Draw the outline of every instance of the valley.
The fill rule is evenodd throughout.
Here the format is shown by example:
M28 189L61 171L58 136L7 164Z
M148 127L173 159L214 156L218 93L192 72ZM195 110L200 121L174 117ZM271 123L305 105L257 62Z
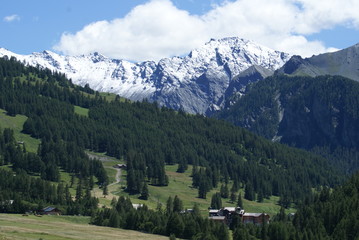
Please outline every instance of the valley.
M348 200L339 208L347 208L347 203L355 204L351 197L356 195L357 176L347 179L358 167L357 151L358 83L340 76L292 76L280 74L280 70L271 75L284 62L273 61L270 70L257 66L238 72L232 83L215 93L222 99L213 105L213 99L203 105L202 111L188 106L157 103L152 100L131 101L109 93L100 93L91 89L89 85L79 86L68 80L64 73L25 65L15 59L0 58L0 190L0 208L3 213L41 212L47 206L54 206L65 216L88 216L78 218L81 223L132 230L188 239L239 239L261 238L276 239L279 232L286 239L312 239L342 235L353 236L357 234L352 226L338 221L350 221L349 210L342 216L338 216L339 207L332 213L326 206L332 206L333 200L342 197ZM215 62L211 61L212 67L195 81L203 92L207 83L215 82L214 69L227 71L232 60L225 57L227 47L214 49L218 55ZM58 232L54 236L43 230L33 232L21 225L12 229L8 227L0 229L5 238L42 234L51 238L67 238ZM244 224L244 213L270 214L270 223ZM202 53L193 51L188 57L159 61L163 65L195 60ZM234 38L219 41L213 40L207 45L232 42L259 47L250 42ZM221 209L218 222L208 220L209 207ZM192 113L204 112L211 105L215 119ZM234 208L238 206L245 210L223 215L224 207ZM239 59L244 50L228 47ZM49 217L17 216L32 221ZM81 239L82 226L78 226L79 232L68 231ZM76 217L59 217L58 220L75 221ZM109 61L95 53L96 60ZM316 218L326 220L310 224ZM283 58L290 56L271 52ZM5 225L16 225L3 220Z
M165 166L166 175L169 177L169 183L167 187L149 186L150 196L148 201L138 199L139 194L131 195L125 191L126 185L126 170L114 168L115 165L124 163L124 161L102 154L94 152L86 152L92 158L97 158L102 162L109 178L108 195L104 198L102 189L96 187L93 190L93 195L99 198L100 204L105 206L110 207L111 201L113 197L124 196L129 197L133 203L140 204L145 204L152 209L156 209L160 203L164 208L168 197L177 195L183 202L183 207L190 210L196 202L199 207L203 216L207 216L211 198L204 199L198 198L198 190L192 187L192 180L191 176L192 170L191 164L188 169L183 173L175 172L178 168L178 164ZM2 110L2 115L0 115L0 126L3 128L9 128L14 130L15 139L19 142L23 138L27 149L32 152L36 152L40 143L38 139L32 138L28 135L22 133L22 126L26 118L20 115L13 117L6 115L5 110ZM271 195L270 199L266 199L261 203L250 201L243 199L243 205L248 212L264 212L268 213L272 216L279 212L280 207L277 203L279 198ZM71 185L71 176L67 173L61 170L61 181L65 184ZM82 115L87 116L88 109L75 107L75 113ZM224 206L235 206L236 204L231 202L228 197L224 202ZM220 191L220 186L211 190L207 195L211 196L215 193ZM76 179L74 186L69 191L74 195L76 191ZM287 212L294 212L296 209L288 209ZM241 189L242 195L244 197L244 189ZM118 177L119 170L122 172ZM28 146L34 146L31 148Z

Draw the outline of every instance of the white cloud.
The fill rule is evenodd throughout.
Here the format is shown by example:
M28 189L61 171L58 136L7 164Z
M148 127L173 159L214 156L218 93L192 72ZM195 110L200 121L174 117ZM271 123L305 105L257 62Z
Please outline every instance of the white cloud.
M20 16L16 15L18 14L14 14L9 16L4 17L3 21L4 20L6 22L20 21Z
M253 40L269 47L294 54L305 56L333 50L320 41L308 41L306 35L319 32L324 29L329 29L338 25L342 25L359 28L359 0L328 0L324 1L302 0L247 0L225 1L221 4L213 5L213 9L201 16L193 15L186 11L176 8L170 0L151 0L145 4L139 5L124 17L110 21L102 21L91 23L76 33L64 33L54 49L70 55L84 54L97 51L110 57L126 59L135 61L154 60L175 55L182 55L187 53L192 49L199 46L211 38L221 38L231 36L237 36Z
M159 59L165 56L176 55L182 54L188 49L206 41L208 37L200 35L205 31L203 22L199 17L190 15L187 11L179 10L169 0L155 0L146 4L137 6L127 15L123 18L110 21L101 21L89 24L80 31L75 34L67 33L63 34L60 41L54 48L67 54L76 54L87 53L97 51L108 56L133 60L146 60Z

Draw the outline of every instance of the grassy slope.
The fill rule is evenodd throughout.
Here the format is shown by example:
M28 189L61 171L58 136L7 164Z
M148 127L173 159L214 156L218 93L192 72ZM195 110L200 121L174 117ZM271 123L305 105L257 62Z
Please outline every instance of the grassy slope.
M108 186L109 194L106 198L103 197L101 189L95 188L93 192L100 200L100 204L103 205L109 206L113 197L122 196L126 196L130 197L133 203L138 203L145 204L154 210L160 202L163 208L165 208L168 197L177 195L183 202L185 208L192 208L195 203L197 203L204 217L208 214L208 208L210 205L211 198L213 194L220 191L220 185L207 194L207 199L202 199L198 198L198 189L192 188L192 178L190 177L192 170L191 165L185 173L176 173L177 165L171 165L173 166L166 165L166 172L169 178L169 186L163 187L153 186L149 185L150 198L146 201L138 199L138 195L130 195L124 191L126 184L126 171L121 170L121 181L122 182ZM243 199L244 194L243 189L241 189L244 208L248 212L264 212L268 213L272 216L279 212L280 208L277 203L280 198L273 196L269 199L264 199L264 202L261 203L250 201ZM114 183L115 181L116 170L112 166L118 163L123 163L123 161L113 158L106 157L106 161L102 161L109 176L110 183ZM222 199L223 206L235 206L235 203L231 203L229 199ZM104 154L90 153L100 157L104 157ZM287 212L295 212L295 209L288 209Z
M195 202L198 204L204 215L207 215L207 209L210 205L211 196L216 192L219 192L219 188L213 190L207 194L207 199L201 199L197 197L198 193L198 190L191 187L192 181L190 175L192 170L190 165L190 167L184 174L176 173L177 165L166 166L166 171L169 178L169 186L165 187L149 186L150 198L148 201L139 200L137 195L129 196L124 190L126 183L126 171L122 170L121 182L113 185L109 186L109 195L105 198L103 197L101 189L95 188L93 192L97 198L99 197L101 205L109 206L112 198L121 195L130 197L133 203L140 203L148 205L151 208L156 208L159 202L164 208L169 195L173 197L176 195L183 201L185 208L192 208ZM10 128L14 130L16 141L24 141L24 142L28 151L36 152L40 141L22 133L21 132L23 124L26 120L26 116L20 115L13 117L8 116L4 110L0 109L0 124L1 128ZM243 199L244 207L247 212L265 212L272 215L277 213L280 207L276 204L279 198L273 197L270 199L265 199L263 203L252 202ZM115 182L116 170L112 166L118 163L122 163L124 162L114 158L109 158L103 154L95 153L90 153L96 155L99 157L106 157L106 161L103 162L111 183ZM77 107L75 107L75 112L86 117L88 113L88 109ZM70 183L70 175L61 171L61 180L66 183ZM226 206L235 206L227 200L229 199L222 199L223 205ZM70 190L71 194L74 195L76 187L76 181L74 185ZM292 208L290 211L294 211Z
M185 208L192 208L195 202L198 204L204 215L207 215L207 209L210 205L211 196L216 192L219 192L219 188L213 190L207 194L207 199L201 199L197 197L198 193L198 190L191 187L192 181L190 174L192 170L190 166L184 174L176 173L177 165L166 166L166 171L170 182L168 187L149 186L150 198L148 201L139 200L137 195L129 196L124 190L126 183L126 171L122 171L121 182L113 185L109 186L109 195L105 198L103 197L101 189L95 188L93 192L95 196L100 198L101 205L109 206L112 198L121 195L130 197L133 203L140 203L148 205L151 208L156 208L159 202L164 208L169 195L173 197L176 195L183 201ZM0 109L0 124L1 128L10 128L14 130L16 140L24 142L28 151L32 152L36 152L40 141L20 132L27 117L19 114L15 117L11 117L7 115L5 110ZM280 207L276 204L279 198L273 197L270 199L265 199L263 203L252 202L243 199L244 207L247 212L265 212L272 215L277 213ZM116 182L115 181L116 170L112 166L118 163L122 163L124 162L114 158L106 157L107 160L103 162L110 179L110 183ZM84 116L88 116L88 109L75 106L75 113ZM70 183L71 176L67 173L61 172L61 180L66 183ZM227 199L222 199L223 205L226 206L235 206ZM113 100L115 95L107 94L100 94L107 98L111 97L107 100ZM76 187L76 181L74 185L70 190L71 194L74 195ZM104 154L92 153L100 157L105 157ZM290 211L294 211L292 208Z
M88 117L89 110L90 109L81 107L77 106L74 106L74 112L79 115Z
M75 216L71 217L65 216L49 216L37 217L33 215L25 216L14 214L0 214L0 239L3 240L17 239L22 240L35 240L42 239L51 240L90 239L124 239L128 240L135 239L146 239L151 240L168 239L168 237L148 234L134 231L89 225L89 217L79 217Z
M14 131L15 139L18 141L24 142L26 147L27 151L32 152L36 152L40 143L40 140L32 138L30 135L25 134L21 133L23 126L24 123L27 119L27 117L23 115L17 115L16 117L12 117L7 115L5 110L1 109L0 110L0 125L1 129L8 128L13 129Z

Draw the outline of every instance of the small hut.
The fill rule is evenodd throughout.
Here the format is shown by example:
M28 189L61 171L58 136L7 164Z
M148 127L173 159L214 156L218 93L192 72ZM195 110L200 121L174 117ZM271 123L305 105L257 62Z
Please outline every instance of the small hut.
M61 215L61 211L57 208L49 206L43 209L42 210L40 213L42 215Z

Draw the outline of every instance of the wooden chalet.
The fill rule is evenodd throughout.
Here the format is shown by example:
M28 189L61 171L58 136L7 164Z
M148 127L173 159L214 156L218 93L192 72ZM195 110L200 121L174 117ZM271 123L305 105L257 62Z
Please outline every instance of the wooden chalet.
M223 207L225 208L217 209L209 209L209 219L215 221L219 221L224 223L228 225L230 225L234 218L234 216L238 216L244 224L248 224L261 225L264 223L269 223L269 219L270 217L268 214L264 213L247 213L242 209L239 207Z
M244 224L248 224L250 223L256 225L262 225L264 222L268 224L269 222L270 216L268 214L264 213L244 213L242 216L242 221Z
M42 215L61 215L61 211L57 208L49 206L43 209L42 210L40 213Z

